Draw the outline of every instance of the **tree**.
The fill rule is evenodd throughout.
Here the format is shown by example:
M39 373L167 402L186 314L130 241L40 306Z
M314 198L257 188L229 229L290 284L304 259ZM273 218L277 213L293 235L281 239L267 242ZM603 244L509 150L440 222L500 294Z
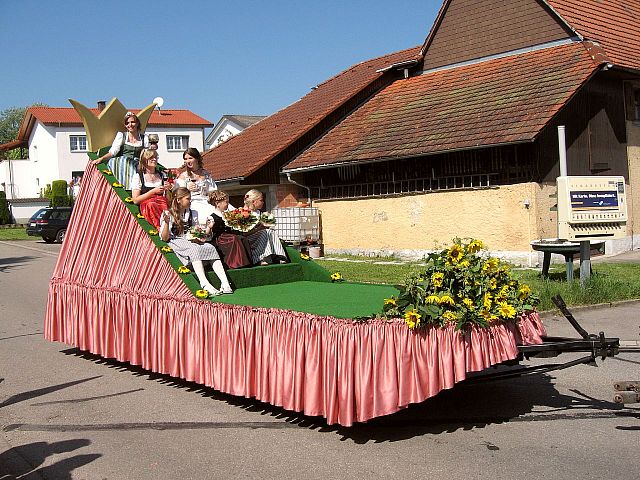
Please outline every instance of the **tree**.
M11 107L0 111L0 144L7 143L17 139L18 132L26 111L28 107ZM0 159L10 158L14 159L23 157L21 149L16 149L5 152L0 152ZM43 104L37 103L31 106L47 106Z

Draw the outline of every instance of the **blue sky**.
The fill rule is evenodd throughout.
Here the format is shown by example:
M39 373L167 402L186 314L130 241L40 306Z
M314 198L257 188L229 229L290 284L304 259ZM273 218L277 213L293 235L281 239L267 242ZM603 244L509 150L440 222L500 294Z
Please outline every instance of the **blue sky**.
M244 1L240 2L196 1L93 1L1 0L0 39L3 70L0 76L0 109L26 106L39 102L54 106L70 106L67 99L72 98L92 107L96 101L118 97L126 107L140 108L149 104L156 95L165 98L164 108L187 108L215 123L222 114L270 114L298 100L314 86L355 63L423 43L440 6L440 0L298 1Z

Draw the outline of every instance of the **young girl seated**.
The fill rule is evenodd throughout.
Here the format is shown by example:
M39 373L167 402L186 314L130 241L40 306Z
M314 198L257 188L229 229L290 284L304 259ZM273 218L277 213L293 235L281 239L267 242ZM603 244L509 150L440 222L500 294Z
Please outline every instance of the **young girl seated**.
M287 263L287 256L280 239L275 230L258 226L248 233L247 239L249 243L252 259L255 264L266 265L270 262L273 263ZM263 195L259 190L251 189L244 195L244 206L259 215L265 204Z
M201 287L212 295L218 295L222 293L233 293L221 261L215 247L203 239L186 239L190 228L198 224L197 211L190 209L191 195L190 190L180 187L174 193L170 209L162 214L160 226L161 239L169 244L184 265L191 264L200 282ZM203 261L211 261L213 270L222 283L219 291L211 285L205 274ZM206 233L210 234L214 221L209 217L206 222Z
M140 207L140 213L156 228L160 228L160 217L163 211L169 208L165 194L170 187L163 172L156 171L158 160L157 150L143 150L138 167L138 173L131 179L132 197L134 203Z
M212 243L222 252L223 261L228 267L233 269L248 266L253 264L248 254L250 247L246 238L226 225L223 218L223 214L229 208L229 198L228 194L217 189L209 194L209 202L214 208L211 215L214 220Z

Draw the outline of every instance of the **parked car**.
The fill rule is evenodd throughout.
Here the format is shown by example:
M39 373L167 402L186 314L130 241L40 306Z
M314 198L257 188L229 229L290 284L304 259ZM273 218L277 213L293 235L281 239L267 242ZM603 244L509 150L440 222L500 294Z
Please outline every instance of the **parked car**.
M63 243L72 210L72 207L48 207L37 211L30 219L25 232L30 236L41 236L45 242L50 243L56 242Z

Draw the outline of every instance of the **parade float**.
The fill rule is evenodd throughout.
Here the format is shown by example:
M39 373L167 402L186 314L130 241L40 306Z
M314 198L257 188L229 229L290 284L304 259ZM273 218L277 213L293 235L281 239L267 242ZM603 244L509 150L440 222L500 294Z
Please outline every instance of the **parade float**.
M133 204L130 196L105 165L88 163L66 236L49 287L44 337L91 353L211 387L217 391L258 400L306 415L324 417L328 423L348 426L394 412L424 400L492 366L542 352L560 353L558 338L549 343L528 288L514 280L500 260L482 255L480 241L459 241L429 258L424 270L401 287L346 282L292 248L287 248L290 263L227 271L235 290L233 295L210 297L203 293L192 271L185 267ZM92 159L110 143L127 109L115 98L100 115L73 101L85 124ZM613 351L616 342L588 337L580 344L594 355ZM154 104L137 113L144 128Z

